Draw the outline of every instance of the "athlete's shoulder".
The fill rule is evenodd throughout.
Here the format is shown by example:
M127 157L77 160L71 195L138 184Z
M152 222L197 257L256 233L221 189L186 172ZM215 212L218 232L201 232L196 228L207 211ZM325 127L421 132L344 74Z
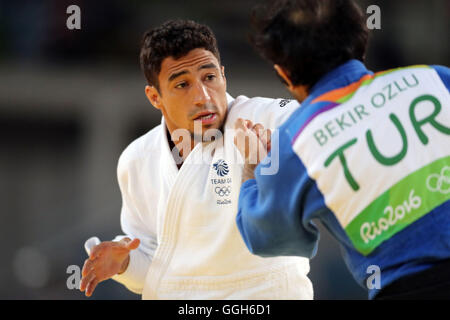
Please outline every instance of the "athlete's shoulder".
M446 87L450 92L450 68L440 65L432 65L429 67L431 67L435 70Z
M254 122L261 123L270 128L275 128L285 121L293 111L297 109L300 105L296 100L278 98L254 97L250 98L246 96L242 95L233 100L229 109L228 121L234 123L239 118L243 118L248 119Z
M231 104L231 109L238 112L243 110L242 109L260 110L266 108L271 108L275 107L280 109L293 106L297 107L300 104L294 100L282 98L253 97L250 98L244 95L239 95L241 96L236 97Z
M163 131L162 129L162 125L160 124L149 131L145 134L131 142L125 149L121 154L119 158L119 167L124 167L128 166L131 162L135 162L137 160L145 158L147 156L155 154L155 151L159 149L161 135Z

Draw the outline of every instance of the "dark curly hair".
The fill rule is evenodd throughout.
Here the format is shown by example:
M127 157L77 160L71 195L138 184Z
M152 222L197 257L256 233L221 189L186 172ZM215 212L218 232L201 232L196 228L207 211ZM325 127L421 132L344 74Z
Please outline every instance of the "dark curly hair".
M220 56L216 39L212 31L208 26L200 24L190 20L169 20L160 26L145 32L141 44L140 61L141 67L149 84L154 87L160 92L158 77L161 70L161 65L163 60L168 57L172 57L178 59L184 56L194 49L202 48L211 52L218 60L220 65Z
M310 88L324 75L339 65L351 59L364 61L368 39L368 31L364 14L353 0L271 0L265 5L261 5L255 8L252 13L252 20L253 32L250 36L250 40L262 56L271 62L280 66L288 72L290 78L294 85L305 85Z

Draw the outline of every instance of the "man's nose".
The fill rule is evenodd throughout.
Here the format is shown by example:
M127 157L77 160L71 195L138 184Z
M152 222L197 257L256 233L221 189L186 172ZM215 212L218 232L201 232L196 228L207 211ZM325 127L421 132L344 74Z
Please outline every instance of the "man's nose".
M202 84L200 83L196 85L194 95L195 93L194 100L195 105L199 106L203 106L207 103L210 102L211 99L206 87Z

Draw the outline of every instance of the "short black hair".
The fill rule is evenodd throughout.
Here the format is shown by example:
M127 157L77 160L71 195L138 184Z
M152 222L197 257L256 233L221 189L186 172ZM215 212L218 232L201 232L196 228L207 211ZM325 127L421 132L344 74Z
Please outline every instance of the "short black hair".
M154 87L160 92L158 77L161 70L161 65L163 60L168 57L172 57L178 59L184 56L194 49L201 48L209 51L214 54L220 65L220 56L216 39L212 31L208 26L200 24L190 20L170 20L156 28L146 31L143 36L141 44L140 61L141 68L149 84Z
M364 14L357 4L352 0L271 0L267 4L256 7L252 13L252 21L253 31L250 36L250 40L262 56L271 62L280 66L288 72L293 85L305 85L310 88L324 75L339 65L351 59L356 59L364 62L369 34Z

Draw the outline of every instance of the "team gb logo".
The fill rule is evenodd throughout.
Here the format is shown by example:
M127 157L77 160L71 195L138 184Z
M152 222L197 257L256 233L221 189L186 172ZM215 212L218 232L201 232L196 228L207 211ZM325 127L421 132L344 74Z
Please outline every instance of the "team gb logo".
M220 160L213 164L213 166L216 171L218 175L222 177L227 175L229 171L229 170L228 166L224 160Z

